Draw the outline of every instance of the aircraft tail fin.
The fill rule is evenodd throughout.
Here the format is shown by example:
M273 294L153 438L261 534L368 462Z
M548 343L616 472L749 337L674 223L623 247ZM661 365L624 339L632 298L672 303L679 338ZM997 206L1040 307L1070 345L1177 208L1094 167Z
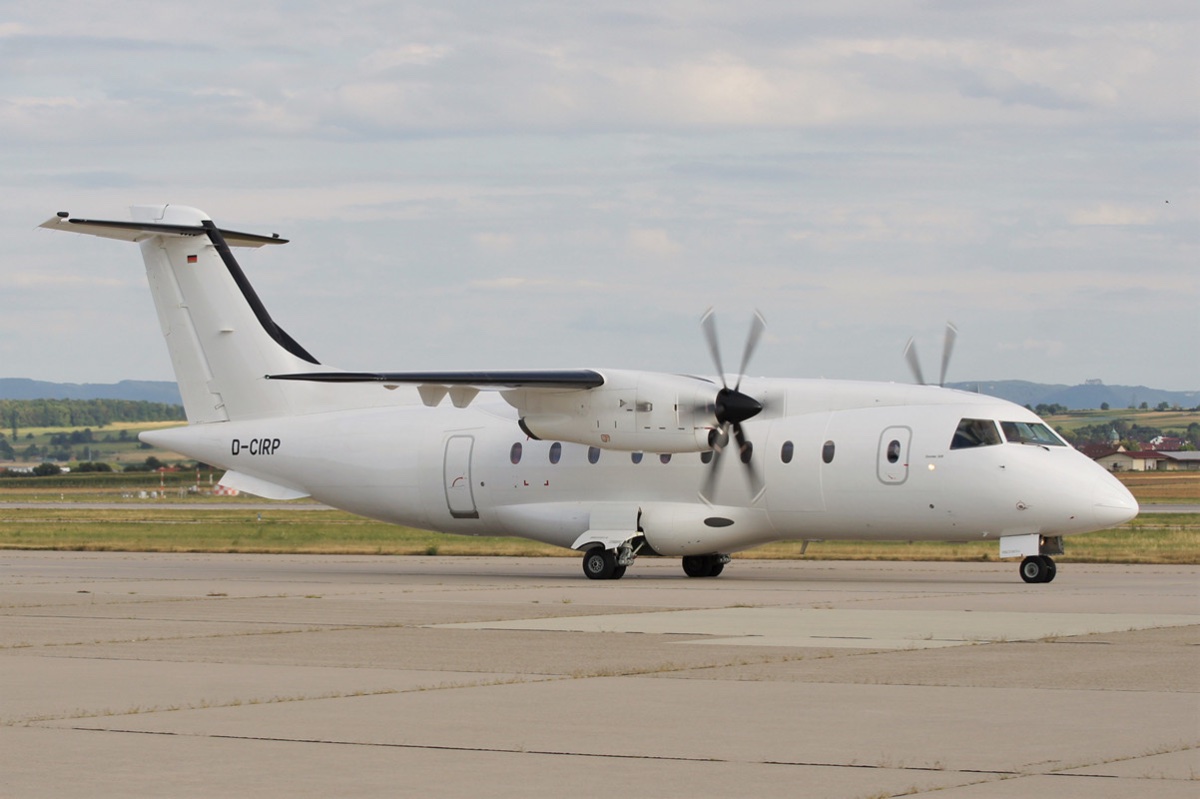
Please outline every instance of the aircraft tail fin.
M45 222L43 227L138 242L161 325L190 424L259 418L300 413L312 409L312 391L265 379L266 375L309 370L320 363L273 320L234 258L231 247L287 243L284 239L219 229L204 212L179 205L132 206L132 222L72 219L63 213Z

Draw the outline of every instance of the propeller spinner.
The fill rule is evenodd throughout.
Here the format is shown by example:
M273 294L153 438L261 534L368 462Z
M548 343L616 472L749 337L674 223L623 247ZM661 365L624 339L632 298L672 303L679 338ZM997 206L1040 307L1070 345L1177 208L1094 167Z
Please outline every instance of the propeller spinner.
M757 310L752 319L736 381L730 388L723 369L713 309L709 308L702 317L701 324L712 358L722 382L722 388L718 391L713 407L718 427L711 431L710 440L713 451L709 472L700 491L700 499L710 503L718 480L720 458L729 441L731 433L738 446L739 458L745 467L753 499L757 500L766 488L752 461L753 446L742 429L742 423L763 411L763 405L756 399L740 391L740 386L751 358L765 328L765 320Z

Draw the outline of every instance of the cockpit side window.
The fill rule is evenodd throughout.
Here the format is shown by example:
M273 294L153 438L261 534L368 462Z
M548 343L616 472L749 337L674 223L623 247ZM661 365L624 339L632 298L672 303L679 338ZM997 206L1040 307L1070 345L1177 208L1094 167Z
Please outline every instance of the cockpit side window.
M950 449L962 449L1002 444L1002 440L996 427L996 423L992 420L963 418L959 423L951 442Z
M1016 443L1049 446L1066 446L1062 439L1043 423L1015 422L1009 422L1003 421L1000 423L1006 439L1009 443Z

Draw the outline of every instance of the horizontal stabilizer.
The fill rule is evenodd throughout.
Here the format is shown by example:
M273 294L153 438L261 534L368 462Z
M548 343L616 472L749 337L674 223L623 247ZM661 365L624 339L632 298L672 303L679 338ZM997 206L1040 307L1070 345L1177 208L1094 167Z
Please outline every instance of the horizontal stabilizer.
M449 386L469 386L485 389L539 388L562 389L593 389L605 384L604 376L593 370L575 370L454 371L434 372L318 372L266 375L267 379L339 383L363 383L370 382L404 384L431 384Z
M73 232L126 241L139 242L152 236L191 237L207 235L204 226L128 221L88 220L71 218L59 215L44 222L38 227ZM284 244L289 241L275 235L269 236L218 229L227 245L257 248L267 244Z

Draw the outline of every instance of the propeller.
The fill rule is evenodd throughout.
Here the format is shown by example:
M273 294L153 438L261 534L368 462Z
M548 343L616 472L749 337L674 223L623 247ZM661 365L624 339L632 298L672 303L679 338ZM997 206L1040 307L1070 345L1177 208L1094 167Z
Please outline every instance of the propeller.
M752 460L753 446L743 431L742 423L762 411L763 404L739 390L751 358L765 328L765 319L757 310L752 318L735 384L730 388L723 368L714 312L710 307L702 316L701 324L711 355L722 383L711 408L715 415L718 426L711 431L709 439L713 452L710 468L700 492L700 498L708 503L714 494L718 480L720 459L732 436L737 445L738 457L744 465L753 498L757 499L766 488Z
M944 387L950 359L958 333L958 329L953 323L948 321L946 325L941 363L941 369L938 386ZM929 385L924 378L916 348L914 338L909 338L904 350L904 356L917 382L922 385Z

